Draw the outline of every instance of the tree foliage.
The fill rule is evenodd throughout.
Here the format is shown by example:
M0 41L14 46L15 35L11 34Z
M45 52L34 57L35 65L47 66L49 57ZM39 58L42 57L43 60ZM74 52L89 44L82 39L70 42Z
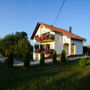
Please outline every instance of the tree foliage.
M7 66L9 67L13 67L14 57L14 55L11 48L7 50L6 49L6 53L5 51L7 58Z
M53 51L53 63L57 63L57 58L56 51Z
M25 51L24 46L25 48L25 44L23 43L28 42L29 42L27 37L27 33L25 32L17 32L14 34L6 35L4 38L0 39L0 53L4 55L7 55L5 54L8 49L12 48L13 53L15 58L20 59L24 58L23 57L22 51L23 53ZM32 47L30 43L29 44L29 49L31 53L32 51Z
M62 50L61 57L61 62L66 62L66 57L65 50Z
M30 59L32 56L31 55L32 51L32 47L29 40L28 41L27 33L25 32L17 32L14 34L6 35L4 38L0 39L0 53L3 55L7 56L8 60L7 61L7 65L8 67L12 67L13 65L14 58L19 59L24 59L24 67L29 68L30 60Z
M45 65L45 59L44 52L41 52L40 55L40 65Z

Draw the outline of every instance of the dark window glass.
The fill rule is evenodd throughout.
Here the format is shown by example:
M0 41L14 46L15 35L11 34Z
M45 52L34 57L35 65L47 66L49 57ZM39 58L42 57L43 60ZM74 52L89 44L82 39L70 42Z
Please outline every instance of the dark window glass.
M35 49L39 49L39 45L35 45Z
M47 44L46 47L46 49L50 49L50 44Z

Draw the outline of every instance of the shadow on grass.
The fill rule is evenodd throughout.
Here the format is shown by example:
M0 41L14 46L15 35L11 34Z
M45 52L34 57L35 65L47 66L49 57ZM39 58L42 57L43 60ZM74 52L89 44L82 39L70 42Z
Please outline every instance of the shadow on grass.
M48 81L45 81L44 79L41 81L42 83L39 82L39 84L34 83L36 84L32 85L37 87L32 87L31 85L30 89L33 90L33 89L37 90L35 89L44 90L90 90L90 84L89 86L90 80L90 76L89 75L85 77L83 77L81 76L82 72L78 72L70 75L65 74L67 75L63 77L60 77L56 75L56 76L52 78L48 78Z
M63 63L64 64L60 63L54 64L49 63L44 66L37 65L35 66L31 66L29 70L24 69L20 67L8 68L3 69L3 66L0 72L1 73L0 82L0 88L1 88L0 90L6 90L10 88L11 90L12 88L16 89L18 88L28 90L28 88L32 87L31 88L30 90L34 90L32 89L36 90L35 87L40 90L45 89L42 87L44 87L43 85L45 84L45 87L49 87L46 89L49 90L51 89L47 89L51 87L53 90L54 85L53 84L57 83L56 84L55 86L59 85L59 80L61 85L61 81L63 84L63 81L68 82L67 79L68 81L71 77L72 76L68 77L66 76L70 73L72 73L72 72L71 68L77 64L77 61L73 62L69 61L71 62ZM62 76L61 74L62 72ZM2 73L3 72L5 73ZM59 79L60 78L62 79ZM49 86L46 86L47 85ZM52 84L52 87L51 86ZM41 89L40 88L41 86Z
M80 84L78 88L78 90L90 90L90 74L89 74L84 77L80 79Z

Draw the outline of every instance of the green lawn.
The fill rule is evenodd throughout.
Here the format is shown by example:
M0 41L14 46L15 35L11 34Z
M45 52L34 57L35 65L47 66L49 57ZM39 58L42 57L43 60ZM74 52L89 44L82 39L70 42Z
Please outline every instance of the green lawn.
M83 67L80 67L77 62L79 61L77 61L69 62L65 64L66 63L60 64L62 63L54 64L47 64L46 66L42 66L44 67L38 65L36 66L31 67L30 70L26 70L20 67L16 68L6 68L5 66L1 65L0 66L0 90L90 90L90 64L89 66L90 62L90 59L86 59L87 63L87 65Z

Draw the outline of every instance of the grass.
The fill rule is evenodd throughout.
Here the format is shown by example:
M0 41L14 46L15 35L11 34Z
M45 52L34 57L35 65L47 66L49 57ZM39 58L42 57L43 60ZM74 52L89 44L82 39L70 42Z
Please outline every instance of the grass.
M27 70L21 67L7 68L5 65L1 64L0 67L0 90L90 90L90 84L89 86L90 80L90 59L86 59L86 61L87 65L82 67L78 64L78 59L77 61L73 61L61 64L62 63L52 64L48 64L44 66L43 67L38 65L37 66L33 66L29 69L31 70Z

